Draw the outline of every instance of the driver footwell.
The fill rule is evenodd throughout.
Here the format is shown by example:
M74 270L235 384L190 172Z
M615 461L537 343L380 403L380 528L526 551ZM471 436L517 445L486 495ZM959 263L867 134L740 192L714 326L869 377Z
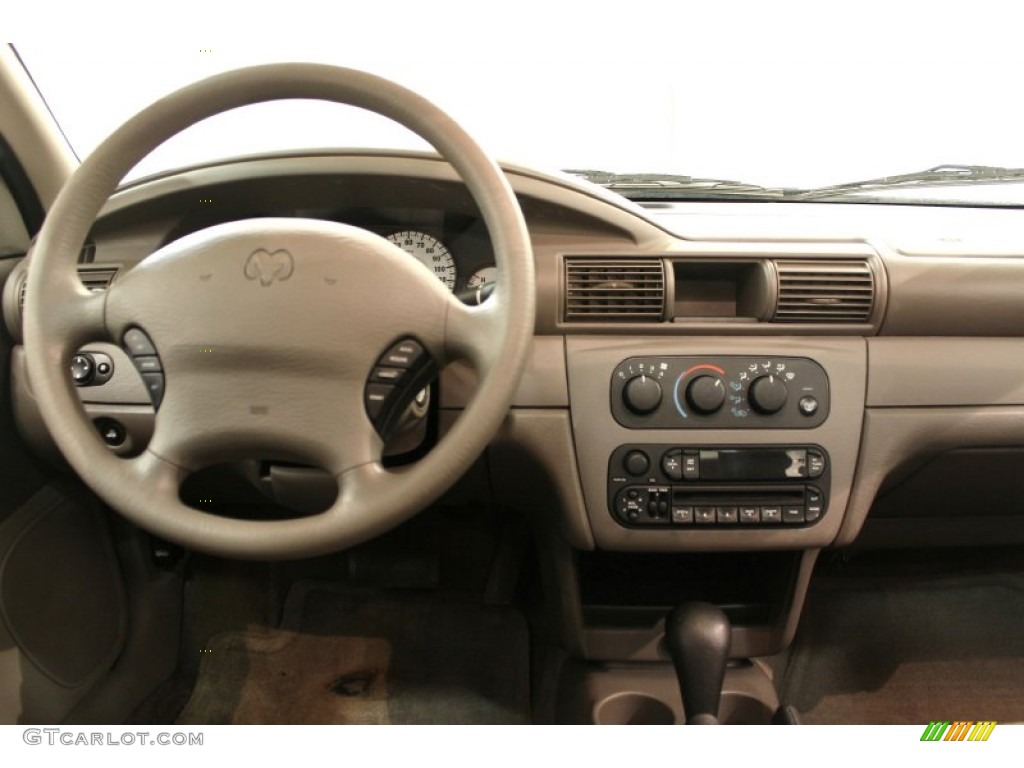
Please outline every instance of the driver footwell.
M199 674L190 699L178 717L179 724L278 724L529 723L529 636L525 619L515 610L452 598L358 590L309 581L296 583L288 595L280 627L255 626L216 635L203 650Z

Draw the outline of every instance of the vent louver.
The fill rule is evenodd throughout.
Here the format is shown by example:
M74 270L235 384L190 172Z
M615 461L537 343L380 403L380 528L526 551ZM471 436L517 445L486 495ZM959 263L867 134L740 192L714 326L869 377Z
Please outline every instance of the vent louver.
M778 276L778 297L773 322L825 323L863 323L869 321L874 305L874 276L868 264L865 260L780 260L775 262Z
M78 269L79 278L87 289L94 292L102 291L107 289L119 270L119 267L91 266L80 265ZM27 283L27 278L22 281L19 291L19 308L23 310Z
M665 312L665 277L663 261L656 259L610 259L573 257L565 259L565 320L580 322L661 322Z

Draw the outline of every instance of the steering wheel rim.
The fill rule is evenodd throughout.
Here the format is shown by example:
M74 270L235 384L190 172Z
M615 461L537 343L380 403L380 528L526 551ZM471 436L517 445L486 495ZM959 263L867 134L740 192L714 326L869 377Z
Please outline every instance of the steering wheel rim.
M428 100L390 81L355 70L315 64L275 64L232 71L192 84L158 101L121 126L84 161L55 200L32 253L24 314L25 355L29 378L42 418L68 462L100 497L136 525L197 551L246 559L288 559L336 552L388 530L427 506L464 473L500 427L526 363L534 322L533 258L525 223L513 192L502 172L461 127ZM446 292L432 275L381 238L343 225L300 220L261 220L216 226L161 249L101 294L89 294L77 279L76 258L98 213L125 174L160 144L198 121L240 106L293 98L325 100L364 108L396 121L426 139L455 170L478 205L493 243L499 277L493 296L481 307L467 308ZM478 369L481 383L462 416L426 457L399 472L381 466L379 440L366 434L334 453L330 430L363 434L371 426L362 403L352 404L361 371L363 388L382 339L415 322L403 335L416 337L440 363L465 357ZM191 469L184 431L204 446L190 458L205 460L292 437L299 428L315 431L288 443L296 455L324 459L341 484L333 507L311 517L270 521L228 519L190 508L178 498L179 483ZM284 354L279 320L256 329L274 340L263 352L248 354L235 322L208 329L211 347L233 352L199 367L195 350L205 320L231 318L213 304L223 302L241 312L254 303L283 308L298 334L309 332L290 282L242 281L250 248L272 250L282 237L292 238L308 261L295 255L295 274L302 272L306 290L333 313L354 302L361 313L359 293L397 283L410 294L404 315L361 324L343 340L351 348L339 350L350 363L310 374L310 360L341 345L313 329L319 343ZM145 326L177 373L168 372L167 389L150 446L134 459L118 459L102 442L84 412L67 373L71 356L86 342L120 342L127 328ZM191 290L199 265L221 284L218 302L206 301L183 337L173 336L160 293ZM232 380L251 395L252 354L273 365L293 366L267 385L274 407L246 405L246 395L223 400L215 411L200 405ZM328 271L336 267L338 250L376 276L342 294ZM341 372L343 397L333 393L329 403L294 405L310 394L323 395L331 375Z

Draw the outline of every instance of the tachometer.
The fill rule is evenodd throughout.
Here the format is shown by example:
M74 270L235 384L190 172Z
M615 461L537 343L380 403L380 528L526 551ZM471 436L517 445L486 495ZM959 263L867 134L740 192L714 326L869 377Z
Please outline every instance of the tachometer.
M388 235L387 239L414 257L432 271L435 275L450 291L454 291L457 275L455 262L452 255L445 245L438 239L426 233L413 230L405 230Z

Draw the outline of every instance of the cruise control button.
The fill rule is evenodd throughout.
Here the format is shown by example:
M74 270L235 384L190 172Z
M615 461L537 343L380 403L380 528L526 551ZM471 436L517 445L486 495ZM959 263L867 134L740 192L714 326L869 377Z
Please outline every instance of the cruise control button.
M782 512L783 522L789 524L800 524L805 522L805 512L803 507L797 506L784 506Z
M373 421L379 416L386 402L395 388L389 384L368 384L366 388L365 397L365 402L367 413Z
M409 368L413 367L422 355L424 351L422 345L413 340L404 340L394 345L379 361L381 365L403 368Z
M154 407L159 407L164 395L164 377L162 373L143 373L142 377Z
M373 370L371 378L375 381L390 383L398 382L406 373L406 369L380 366Z
M162 366L159 358L155 356L143 356L133 358L133 362L140 373L158 373L162 372Z
M134 328L127 331L123 338L123 344L130 354L134 356L157 355L156 350L148 336L141 329Z
M782 511L780 506L762 506L761 511L761 522L767 524L777 524L782 522Z
M761 522L761 514L760 507L756 506L739 507L739 523L754 524Z

